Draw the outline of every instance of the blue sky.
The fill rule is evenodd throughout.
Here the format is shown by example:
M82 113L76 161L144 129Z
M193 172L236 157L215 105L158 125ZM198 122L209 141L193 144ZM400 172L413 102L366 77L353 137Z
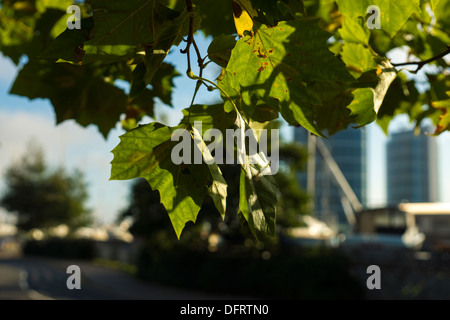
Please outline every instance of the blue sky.
M90 194L89 205L99 223L112 222L127 203L130 181L109 181L110 173L110 163L113 157L111 151L119 142L119 137L123 132L118 125L105 140L94 126L83 128L73 121L68 121L56 126L54 113L49 101L40 99L31 101L26 98L9 95L8 91L18 70L5 58L0 56L0 175L2 175L5 169L24 154L30 141L41 145L44 150L47 162L53 166L63 166L69 170L78 168L84 171ZM383 205L386 199L385 146L387 138L376 124L372 124L367 127L368 163L368 204L372 206ZM175 79L175 88L173 99L174 109L162 105L157 107L156 120L171 125L177 124L180 119L181 109L188 108L196 83L183 75ZM438 138L439 151L440 201L450 201L450 169L446 164L450 158L450 135L446 133ZM186 70L186 57L175 50L168 56L168 61L176 65L180 73ZM218 94L202 90L198 95L197 103L209 103L218 100ZM407 121L400 118L391 126L392 131L408 126ZM207 68L206 78L215 79L219 72L217 68ZM200 38L198 41L201 51L206 54L208 40ZM292 129L286 128L281 131L284 138L291 139ZM4 188L4 182L0 176L0 193ZM144 121L150 122L151 118Z
M113 156L110 152L119 141L118 136L121 130L114 130L106 141L94 126L83 128L73 121L67 121L57 127L55 123L55 115L49 102L45 100L38 100L30 101L26 98L18 97L7 94L11 83L9 75L14 76L16 71L8 69L8 77L5 76L5 60L0 60L1 75L0 80L0 174L3 175L5 169L24 155L29 143L36 143L43 148L47 162L51 167L62 166L70 171L78 167L84 172L90 195L89 206L101 222L111 221L117 214L117 210L124 207L128 190L127 182L112 181L108 182L110 168L109 164ZM4 181L0 176L0 193L4 188Z

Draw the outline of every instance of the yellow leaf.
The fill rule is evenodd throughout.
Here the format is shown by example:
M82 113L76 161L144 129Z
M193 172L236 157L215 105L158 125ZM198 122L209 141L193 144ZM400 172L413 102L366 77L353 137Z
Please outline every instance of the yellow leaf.
M232 6L235 24L238 35L242 37L245 31L251 31L253 27L253 17L257 16L256 10L254 10L249 0L232 0Z

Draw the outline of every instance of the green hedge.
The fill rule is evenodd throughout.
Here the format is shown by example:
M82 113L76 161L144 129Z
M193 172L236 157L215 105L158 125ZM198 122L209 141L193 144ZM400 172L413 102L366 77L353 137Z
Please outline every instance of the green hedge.
M362 299L364 294L361 285L348 272L349 265L347 260L343 257L334 253L323 253L295 255L283 254L274 255L268 260L246 256L232 256L218 253L196 252L152 252L144 250L139 260L138 267L138 277L146 280L174 286L217 293L236 294L259 298L280 299Z
M40 241L31 240L26 242L23 248L23 253L26 255L42 256L65 259L77 259L90 260L95 258L95 249L94 242L90 240L80 239L65 239L56 238Z

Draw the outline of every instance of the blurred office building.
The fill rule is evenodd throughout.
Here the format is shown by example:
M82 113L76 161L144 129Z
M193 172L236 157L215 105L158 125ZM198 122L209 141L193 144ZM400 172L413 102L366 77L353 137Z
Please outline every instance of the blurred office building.
M310 133L303 128L296 128L294 135L295 141L299 142L308 148L309 159L307 172L299 174L299 179L303 188L307 189L309 193L314 195L314 201L312 207L315 217L335 226L348 226L349 219L355 210L351 205L356 202L364 208L366 201L366 132L364 128L355 130L351 128L338 132L327 139L317 138L311 142ZM340 169L336 171L336 165ZM326 158L326 153L330 154Z
M413 130L403 130L391 134L387 144L387 199L388 205L395 205L401 202L438 202L437 150L436 138L428 136L424 132L433 132L431 128L426 127L421 129L420 133L416 135Z

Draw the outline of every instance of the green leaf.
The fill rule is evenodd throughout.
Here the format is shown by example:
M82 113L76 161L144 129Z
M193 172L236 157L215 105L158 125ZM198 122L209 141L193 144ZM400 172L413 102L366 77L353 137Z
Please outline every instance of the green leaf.
M436 13L436 9L440 1L441 0L430 0L431 4L431 7L434 13Z
M138 120L142 119L145 116L153 117L154 115L154 101L155 95L153 90L145 89L143 91L132 99L130 101L130 105L131 105L138 108L142 113L139 118L136 119Z
M120 116L124 112L127 105L127 96L123 91L112 84L105 81L105 78L94 74L94 70L86 66L80 66L64 63L57 64L46 61L29 61L20 71L9 93L34 99L39 98L48 98L54 106L57 124L69 119L73 119L82 126L96 125L105 138L118 121Z
M350 43L345 43L342 50L341 56L347 67L353 75L357 78L363 73L370 70L377 69L378 65L375 61L375 56L371 53L369 49L365 48L362 44Z
M253 164L243 161L242 168L245 173L246 178L244 183L241 182L240 209L248 223L250 228L255 236L258 237L258 233L273 235L275 230L275 224L276 208L278 189L272 176L261 175L268 164L261 157L257 164ZM236 128L241 131L241 135L245 137L245 130L250 129L241 116L233 112L226 113L222 104L207 106L195 105L190 108L183 111L185 117L181 120L181 124L186 124L188 116L191 124L197 121L201 121L202 125L202 136L208 130L214 128L220 130L223 134L223 145L227 145L225 130L227 129ZM209 192L215 203L219 213L223 199L220 192L214 192L220 196L211 195L212 189ZM223 182L216 187L214 185L214 181L221 181L214 177L212 187L220 190L219 186L223 186ZM247 154L245 145L241 145L242 155ZM218 170L211 167L211 175L214 176L213 172ZM248 203L246 199L251 199ZM244 141L241 136L241 141Z
M259 170L252 165L247 170L243 168L241 170L240 181L240 189L239 208L244 217L247 221L250 229L257 240L259 232L272 237L275 235L275 230L276 208L278 188L272 176L258 176Z
M435 135L441 134L442 132L450 130L450 99L445 100L432 102L432 106L437 109L442 113L439 117L439 122L437 126L435 131ZM450 91L448 91L447 94L450 98Z
M40 12L44 12L50 8L57 9L58 9L65 12L69 6L73 4L73 0L36 0L36 9Z
M135 124L146 115L153 117L154 98L159 98L164 103L169 106L171 106L172 90L174 86L173 79L180 75L171 64L162 63L160 67L155 73L150 90L145 80L146 73L147 71L144 63L140 63L135 66L132 72L132 78L129 96L132 105L138 109L132 108L128 114L127 112L127 119L135 119Z
M215 37L224 34L234 34L236 31L234 24L232 6L232 1L202 0L196 0L195 4L197 7L202 21L201 25L201 29L205 36L211 36Z
M65 61L78 62L82 61L83 55L84 55L83 44L88 38L91 30L93 26L93 18L87 18L81 20L82 29L67 29L59 35L56 38L50 45L39 57L45 59L52 59L57 60L61 59Z
M365 24L365 21L361 17L355 18L343 17L343 23L342 27L339 31L341 38L347 42L352 42L366 44L367 46L370 36L370 31Z
M188 121L193 129L194 135L196 130L197 130L197 146L202 152L203 158L207 164L212 178L212 183L209 188L208 193L214 201L216 207L223 217L225 213L226 203L225 204L226 192L226 183L221 174L219 167L216 163L212 163L211 156L209 149L205 149L205 143L203 138L206 132L211 129L217 129L222 133L223 145L226 145L225 139L226 137L225 131L233 126L236 118L236 113L225 113L223 104L216 104L214 105L193 105L188 109L183 109L184 118L180 121L180 125L186 125ZM200 122L201 124L201 131L198 131L200 128L194 127L196 122Z
M448 31L450 27L450 1L446 0L446 1L439 0L441 1L435 1L434 4L435 9L434 10L435 16L437 21L436 22L437 25Z
M168 49L166 50L157 50L152 48L145 50L144 64L145 62L146 69L146 73L144 79L147 84L152 82L154 76L157 71L162 64L168 53Z
M419 94L414 81L407 81L405 77L401 72L391 85L387 93L377 116L377 123L382 129L386 135L388 135L390 122L397 115L403 113L409 114L411 119L415 119L416 110L422 111L422 107L424 104L423 99Z
M353 116L356 123L360 126L368 124L372 122L376 119L376 114L374 106L374 93L373 89L369 88L361 88L357 89L353 92L354 98L350 105L348 107L351 111L351 116Z
M129 95L130 98L133 98L140 94L147 86L144 79L145 78L146 68L144 63L140 63L133 67L134 68L132 72L132 78Z
M194 105L188 109L185 109L182 111L184 116L182 120L180 121L180 125L184 124L185 126L187 123L188 117L192 127L195 121L198 121L202 123L202 136L206 130L214 128L220 130L223 134L225 130L232 127L234 123L236 118L236 114L232 112L228 113L224 111L224 104L215 104L213 105Z
M152 90L156 97L160 98L162 102L169 106L172 106L172 91L175 86L173 81L176 77L180 76L180 74L173 65L166 63L162 63L158 70L154 74L151 82Z
M158 32L154 36L155 40L151 43L145 46L145 53L144 60L147 70L145 77L146 83L152 83L153 78L163 62L172 46L177 45L180 43L183 36L188 34L189 26L190 22L185 10L181 14L172 20L162 20L162 17L158 17L156 21L155 20L152 28ZM196 10L194 11L193 32L200 27L201 19Z
M152 123L135 129L121 136L119 145L112 151L114 155L111 172L111 180L126 180L141 177L146 179L150 184L153 190L159 190L161 201L168 213L178 239L187 222L191 221L195 222L205 196L210 194L218 205L219 212L224 213L224 200L226 196L226 186L218 168L213 164L209 165L203 164L183 164L177 165L171 160L172 149L180 142L171 140L172 136L178 132L174 131L182 128L181 126L173 128L156 123ZM191 146L193 146L191 134L188 138Z
M226 112L230 112L234 111L234 107L231 101L241 110L246 114L252 114L254 111L254 106L250 105L245 105L240 92L240 86L238 81L236 77L229 72L226 71L226 69L222 69L222 73L217 79L218 86L224 91L221 91L222 98L224 102L224 109Z
M282 21L287 21L295 19L296 15L304 15L305 11L303 1L299 0L286 0L278 1L256 0L252 0L253 6L255 8L258 10L258 16L254 19L264 24L273 26Z
M171 159L171 150L177 143L170 140L175 128L170 128L157 123L153 123L133 130L121 136L119 145L112 151L114 155L111 171L111 180L126 180L141 177L146 179L150 184L153 190L159 190L161 201L168 213L178 239L187 221L195 221L207 189L198 184L198 175L192 175L191 169L200 168L199 166L176 166Z
M30 43L34 36L34 30L36 22L36 19L32 17L26 16L16 19L12 13L11 15L11 8L8 8L5 3L0 9L0 49L2 53L10 58L15 64L19 64L20 57L24 54L27 49L27 45Z
M94 27L91 33L92 39L86 42L84 47L86 52L83 61L87 63L99 60L106 62L111 62L125 60L134 56L140 51L147 51L152 54L154 50L161 50L165 52L169 50L171 46L180 42L185 30L189 19L185 10L181 13L163 6L158 0L134 0L123 2L118 1L96 0L90 0L93 9ZM146 50L147 47L152 48L152 50Z
M235 123L240 133L240 138L241 144L237 146L239 162L241 163L240 190L239 208L247 222L254 236L258 239L258 233L262 233L269 236L273 237L275 233L276 206L278 198L278 188L272 175L265 175L263 174L270 164L267 160L266 156L259 153L252 156L258 161L250 161L245 142L245 134L250 128L245 122L239 113ZM257 139L254 135L253 139Z
M351 115L359 126L364 126L374 121L379 111L389 87L396 77L397 73L395 69L389 61L382 61L380 67L380 73L378 76L379 81L375 88L361 88L357 89L353 92L354 98L352 102L348 107L351 111Z
M135 128L145 115L146 116L154 117L154 99L158 98L164 103L171 107L172 90L174 86L173 78L179 76L178 73L172 65L163 62L160 67L156 72L151 84L151 90L145 81L146 67L143 62L133 66L131 85L129 95L129 104L126 113L126 118L121 121L122 126L125 130L129 130Z
M199 132L195 126L192 128L194 137L194 142L197 148L201 151L204 162L207 164L212 180L211 185L208 189L208 193L212 198L217 209L221 215L223 220L225 217L226 208L227 188L227 184L225 180L222 175L221 171L210 152L206 144L203 139L202 133Z
M208 56L210 60L211 60L220 66L224 68L226 67L230 59L232 50L236 44L236 37L233 35L221 35L214 38L208 48Z
M150 29L149 17L153 17L153 8L158 2L155 0L135 0L124 2L101 0L93 0L89 2L92 6L94 22L94 27L91 37L93 38L85 43L86 55L83 62L91 62L98 59L110 61L116 61L124 56L128 58L136 53L136 48L143 43L151 43L153 40L153 35Z
M236 78L222 80L229 85L227 90L231 95L238 91L246 106L255 106L258 101L263 101L274 109L279 110L287 122L291 124L299 124L317 135L321 135L314 121L314 105L320 105L321 103L316 92L308 84L320 81L350 82L355 80L347 71L344 64L340 61L327 49L326 43L330 35L318 27L316 20L304 19L286 22L281 22L275 27L260 26L256 28L253 36L247 36L239 40L232 52L225 77ZM244 110L247 117L251 115L254 110Z
M56 9L50 8L38 17L34 30L34 35L33 39L28 46L25 52L28 56L28 57L32 59L37 56L45 50L53 39L52 31L59 22L64 15L64 11Z
M346 107L352 102L353 96L350 90L347 86L340 83L332 82L319 82L314 85L314 89L319 93L320 100L322 101L322 106L319 107L317 113L316 120L318 127L322 130L326 130L328 134L332 135L341 130L346 129L353 120L350 116L350 110Z
M397 76L397 71L389 61L381 61L379 67L377 71L379 81L377 85L374 89L374 109L377 114L378 113L388 89L391 84Z
M361 0L357 1L351 0L337 0L340 12L346 17L353 19L360 17L366 17L368 8L373 5L380 7L381 29L389 33L393 37L407 21L410 16L414 13L420 14L420 0Z

